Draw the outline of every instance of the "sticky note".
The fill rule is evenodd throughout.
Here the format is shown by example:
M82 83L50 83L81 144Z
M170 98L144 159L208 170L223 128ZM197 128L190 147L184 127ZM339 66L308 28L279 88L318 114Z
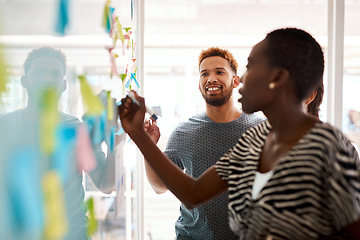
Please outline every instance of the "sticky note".
M7 85L8 77L6 71L5 61L2 52L2 47L0 44L0 101L1 103L1 98L2 94L6 92L7 90Z
M121 135L125 132L123 128L121 126L119 129L115 134L117 135Z
M104 107L102 103L98 97L94 95L91 89L91 87L87 81L86 76L84 75L79 75L78 78L80 82L80 88L82 96L83 99L87 107L88 107L87 114L94 115L99 115L104 111Z
M107 120L112 121L114 118L114 105L113 101L111 97L110 91L108 91L107 94Z
M58 6L57 23L56 21L55 31L60 34L63 35L64 35L69 22L69 0L60 0Z
M74 154L75 154L76 134L76 126L59 125L56 131L56 143L55 150L52 157L51 168L57 171L63 185L68 181L69 175Z
M97 229L97 221L95 217L94 202L92 197L90 197L86 202L87 210L88 210L87 233L87 237L88 237L95 233Z
M115 126L110 128L109 133L106 134L105 140L108 147L111 152L113 152L114 148L115 137L115 133L116 127Z
M68 224L66 219L66 215L63 188L60 179L58 175L55 171L48 171L43 177L42 182L42 186L44 198L45 220L44 239L62 239L66 234L68 230Z
M110 7L111 0L106 0L103 12L102 26L105 30L106 32L110 33L111 27L111 22L112 16L114 9L115 8Z
M117 76L118 74L118 72L115 59L117 57L112 53L112 49L114 48L110 48L109 51L110 58L111 70L111 75L113 75Z
M8 167L6 170L7 175L6 180L7 189L10 208L9 210L12 217L7 220L11 222L14 234L21 236L25 236L29 239L41 239L44 227L44 215L43 202L38 161L40 157L37 150L29 146L24 146L14 149L14 154L10 154Z
M76 156L79 173L80 172L82 171L89 172L92 170L96 167L96 159L93 151L92 146L89 135L88 134L86 126L82 124L80 124L77 130Z
M131 80L133 80L136 84L139 89L140 87L140 86L137 80L136 79L136 74L135 73L131 73Z
M122 42L124 42L125 38L125 37L122 31L122 25L121 25L119 20L117 16L115 22L116 23L116 27L117 31L116 29L117 38Z

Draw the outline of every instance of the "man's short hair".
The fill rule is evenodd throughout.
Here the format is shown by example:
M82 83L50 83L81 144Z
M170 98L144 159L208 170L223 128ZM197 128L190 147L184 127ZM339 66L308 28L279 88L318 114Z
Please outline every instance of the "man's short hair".
M237 72L238 64L236 61L232 54L232 53L225 49L223 49L216 47L211 47L203 51L202 49L202 51L199 57L199 68L201 63L205 58L216 56L217 56L221 57L225 59L229 62L230 67L234 72L236 76Z
M40 57L51 57L57 59L62 63L63 67L63 72L65 75L66 69L66 58L64 54L61 50L59 50L49 47L43 47L41 48L35 49L30 52L27 57L24 63L24 69L25 75L28 74L30 68L34 60Z

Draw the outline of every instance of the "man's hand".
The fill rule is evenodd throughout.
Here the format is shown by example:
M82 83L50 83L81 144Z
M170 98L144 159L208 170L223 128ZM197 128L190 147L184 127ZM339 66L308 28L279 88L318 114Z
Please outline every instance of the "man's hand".
M156 123L151 117L149 120L145 121L145 125L144 126L147 133L155 143L157 143L160 137L160 132L159 128Z

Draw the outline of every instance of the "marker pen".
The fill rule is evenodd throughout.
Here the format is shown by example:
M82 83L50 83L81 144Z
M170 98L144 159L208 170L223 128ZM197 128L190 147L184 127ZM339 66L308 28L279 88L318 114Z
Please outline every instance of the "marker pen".
M145 105L146 109L146 112L156 121L158 118L154 112L150 107L146 106ZM133 100L133 102L140 106L140 103L136 100L136 96L135 98L134 92L131 92L126 96Z

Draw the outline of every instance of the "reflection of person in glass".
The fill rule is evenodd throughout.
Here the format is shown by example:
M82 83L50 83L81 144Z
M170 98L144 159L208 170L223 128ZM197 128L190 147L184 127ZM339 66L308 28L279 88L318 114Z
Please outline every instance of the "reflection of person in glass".
M243 239L359 239L360 233L360 168L359 157L354 147L341 131L304 111L302 102L323 82L324 59L321 47L311 35L299 29L288 28L276 30L268 34L265 39L254 46L248 58L247 70L240 80L244 84L239 90L243 111L249 113L263 110L267 120L243 134L235 146L203 174L196 179L186 175L170 162L167 158L155 145L144 129L145 102L143 98L137 96L140 106L135 105L127 98L123 99L119 111L123 128L139 147L149 164L163 183L190 209L194 208L208 201L223 192L229 191L229 203L228 208L230 227Z
M27 106L23 109L12 112L5 115L1 118L1 123L2 129L8 135L2 136L1 143L7 150L1 152L2 156L8 156L12 154L11 151L15 151L19 152L25 149L39 149L39 133L41 117L41 108L43 104L50 104L43 97L45 91L49 89L55 89L56 93L54 106L57 106L62 93L66 88L66 82L65 78L66 66L65 57L61 51L51 48L43 47L30 52L24 64L24 69L25 73L21 79L22 86L27 90L28 96ZM66 216L68 223L68 231L65 239L86 239L86 209L84 203L84 191L82 183L82 173L78 169L75 156L75 146L68 149L61 149L61 154L65 154L71 159L66 173L67 177L63 184L65 205L66 209ZM114 155L109 153L106 156L100 146L94 146L97 163L97 167L88 173L91 179L98 189L106 193L110 193L114 188L115 183L114 172ZM42 175L52 167L54 154L46 157L41 156L39 162L34 163L39 169L33 169ZM72 126L75 128L81 124L78 119L68 114L59 111L59 123L63 126ZM7 177L7 188L13 184L11 178ZM16 171L9 174L16 175ZM16 194L8 194L12 196L16 197ZM51 121L51 119L45 119L45 121ZM33 186L34 190L39 186ZM11 198L10 203L15 200ZM75 145L75 141L71 144Z

